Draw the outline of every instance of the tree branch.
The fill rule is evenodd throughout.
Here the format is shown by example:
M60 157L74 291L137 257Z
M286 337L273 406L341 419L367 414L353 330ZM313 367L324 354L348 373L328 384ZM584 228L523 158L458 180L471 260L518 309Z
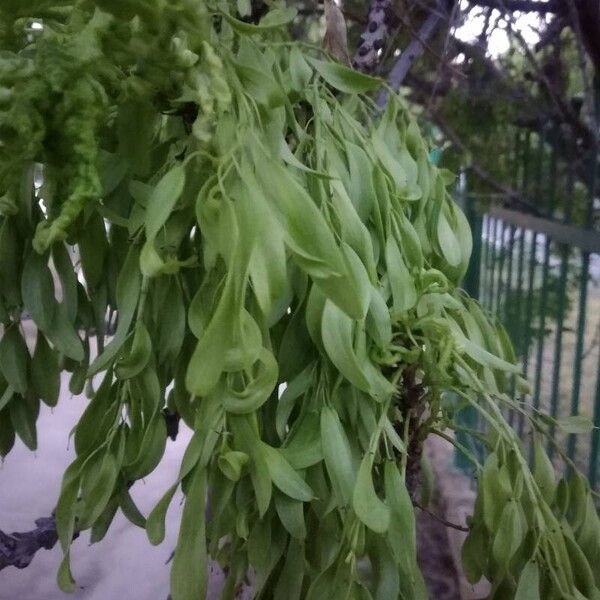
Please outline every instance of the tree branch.
M367 26L361 37L361 41L352 62L353 67L358 70L369 73L374 71L379 61L382 48L384 47L386 38L388 34L388 21L393 12L392 0L371 0L368 13L367 22Z
M37 551L43 548L50 549L56 544L58 537L54 516L49 517L40 518L35 521L36 529L26 532L14 532L10 534L6 534L0 530L0 571L6 567L13 566L19 569L23 569L29 565Z
M592 0L574 0L579 22L578 24L583 41L587 51L594 65L597 76L600 76L600 3Z
M462 526L451 522L439 516L432 511L425 507L420 504L419 502L413 501L413 505L415 506L439 522L446 526L457 530L463 532L469 532L470 530L468 527Z
M444 21L444 17L436 12L431 12L421 27L417 35L402 53L392 68L388 77L388 83L391 88L396 91L400 88L408 72L415 60L423 54L426 44ZM382 89L377 100L377 105L382 109L387 103L389 93L388 89Z

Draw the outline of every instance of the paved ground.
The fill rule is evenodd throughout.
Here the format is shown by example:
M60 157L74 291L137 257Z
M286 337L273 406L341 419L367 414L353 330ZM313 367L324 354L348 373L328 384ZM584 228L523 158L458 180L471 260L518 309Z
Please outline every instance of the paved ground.
M181 495L174 499L167 517L167 532L164 544L154 548L148 542L144 531L130 524L120 514L116 517L105 539L98 544L90 545L87 534L74 542L73 571L80 589L73 595L65 595L57 589L55 581L56 571L61 559L61 552L57 545L52 551L40 550L29 567L21 571L10 567L0 572L0 600L114 600L167 600L169 568L165 564L174 546L178 528ZM47 409L43 409L38 422L39 450L34 455L19 442L0 468L0 528L6 532L34 529L34 518L49 516L56 502L62 473L73 457L73 449L67 447L68 434L85 406L85 399L65 395L60 401L53 414ZM164 458L157 470L144 482L138 482L132 490L132 495L145 515L172 482L190 433L182 430L176 442L169 442Z

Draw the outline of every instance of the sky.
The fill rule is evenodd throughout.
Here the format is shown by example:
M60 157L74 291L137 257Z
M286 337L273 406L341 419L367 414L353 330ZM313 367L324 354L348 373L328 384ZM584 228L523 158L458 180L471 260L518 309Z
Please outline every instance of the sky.
M526 13L514 12L513 15L515 26L521 32L528 43L535 43L539 37L534 28L538 28L543 23L537 13ZM470 19L464 24L456 30L456 34L459 39L470 42L474 41L481 32L484 24L484 15L477 15ZM496 57L506 52L509 48L509 39L507 33L501 26L494 30L490 37L488 49L491 55ZM499 16L499 12L494 10L491 17L492 22ZM461 8L466 8L469 4L468 0L461 0ZM476 14L475 9L471 13Z

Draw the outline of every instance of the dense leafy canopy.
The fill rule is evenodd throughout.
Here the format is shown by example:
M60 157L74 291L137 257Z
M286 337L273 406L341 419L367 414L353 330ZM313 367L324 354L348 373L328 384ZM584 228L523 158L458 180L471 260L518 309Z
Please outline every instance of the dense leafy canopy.
M507 393L522 386L506 333L457 287L469 261L471 241L468 223L445 189L453 178L430 163L429 148L400 98L394 96L380 115L365 94L380 87L379 80L330 61L315 48L289 41L285 28L296 12L278 4L258 24L247 19L248 2L107 0L74 2L4 2L0 10L0 298L0 454L7 455L17 434L31 449L36 447L36 419L41 401L53 407L58 400L61 372L70 372L70 391L89 395L89 403L73 433L77 457L65 473L55 515L65 556L57 578L63 590L73 589L68 550L75 531L90 529L93 542L102 539L118 509L147 532L152 544L163 541L166 510L180 485L186 497L170 580L173 600L196 600L206 595L209 556L229 567L223 598L233 598L237 585L251 572L256 598L426 598L416 559L414 513L406 473L414 438L450 426L459 407L472 404L490 424L489 457L481 470L479 497L464 553L468 576L474 581L485 575L493 582L494 597L543 598L598 598L599 573L591 568L600 551L600 526L586 482L578 476L558 483L541 445L537 446L533 474L501 409L516 407ZM128 489L158 465L167 441L164 408L179 415L194 432L175 482L146 519L134 505ZM38 330L31 350L20 321L25 311ZM534 414L531 427L543 432L548 422ZM567 421L564 427L581 429L587 422Z

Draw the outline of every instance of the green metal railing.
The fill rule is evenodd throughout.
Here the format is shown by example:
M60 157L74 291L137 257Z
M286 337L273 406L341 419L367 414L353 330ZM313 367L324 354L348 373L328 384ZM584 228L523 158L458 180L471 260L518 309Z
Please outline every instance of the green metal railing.
M595 219L600 216L599 178L600 156L597 142L591 143L587 152L576 151L565 143L564 124L561 130L552 125L539 132L516 131L513 178L509 185L518 195L518 204L513 197L483 197L468 190L464 183L458 194L472 227L474 241L472 260L463 285L465 289L501 320L509 332L522 365L522 371L533 387L529 397L519 397L531 410L540 409L555 417L580 414L591 417L596 427L589 435L562 435L560 431L552 431L553 438L588 476L593 487L600 488L600 226ZM524 419L513 414L508 417L525 442L529 439ZM463 422L468 427L475 425L476 416L464 411ZM457 464L466 468L464 461L457 455ZM554 444L549 442L549 454L554 455Z

